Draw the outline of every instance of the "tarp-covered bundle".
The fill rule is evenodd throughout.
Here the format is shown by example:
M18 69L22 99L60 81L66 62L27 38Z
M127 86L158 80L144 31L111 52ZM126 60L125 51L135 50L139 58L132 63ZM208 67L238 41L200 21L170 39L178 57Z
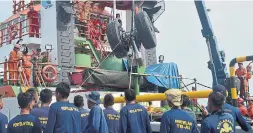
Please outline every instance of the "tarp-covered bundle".
M154 75L154 76L139 76L139 84L142 91L146 91L151 90L154 86L158 86L160 88L164 88L164 91L170 88L179 88L179 84L180 82L178 78L166 78L165 76L169 77L170 76L175 77L179 77L177 65L174 63L164 63L160 64L155 64L150 66L146 68L145 73L149 75L149 74ZM120 71L107 70L101 69L96 69L88 68L83 71L83 80L85 84L93 85L101 87L122 88L129 88L130 78L130 73L125 71L124 72ZM131 88L134 88L134 85L135 75L132 75ZM164 75L162 76L155 76L156 75Z
M163 87L168 89L172 88L175 89L180 88L180 82L179 78L173 78L174 77L179 77L179 74L177 65L174 63L163 63L159 64L155 64L148 67L147 67L145 72L146 74L157 75L164 75L162 76L148 76L146 77L148 81L160 87ZM168 78L170 75L172 78ZM167 75L168 77L166 77Z
M115 71L109 70L95 69L91 69L91 68L89 69L85 69L83 73L83 81L84 79L85 83L92 84L96 84L98 86L117 87L118 88L128 88L129 86L130 76L128 72ZM130 87L133 87L133 79L132 82L132 86Z

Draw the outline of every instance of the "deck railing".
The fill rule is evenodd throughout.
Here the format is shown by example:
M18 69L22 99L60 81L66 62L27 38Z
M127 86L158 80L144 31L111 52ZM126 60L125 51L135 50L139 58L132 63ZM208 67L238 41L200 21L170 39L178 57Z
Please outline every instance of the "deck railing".
M4 23L3 22L0 26L0 46L3 46L4 44L8 45L14 43L11 41L14 41L22 38L25 36L27 36L35 38L40 38L40 24L34 24L30 23L31 18L30 20L27 16L28 15L22 15L17 18L8 22ZM39 17L38 17L34 17L31 19L38 19L38 23L40 19Z

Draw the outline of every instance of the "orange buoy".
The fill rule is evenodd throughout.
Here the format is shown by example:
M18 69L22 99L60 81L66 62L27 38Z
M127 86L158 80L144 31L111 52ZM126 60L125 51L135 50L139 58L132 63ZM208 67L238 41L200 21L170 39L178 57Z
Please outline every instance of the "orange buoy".
M55 67L51 65L46 65L42 70L42 75L43 79L47 82L52 82L56 80L57 76L57 71ZM48 74L49 72L53 74L52 78L49 74Z

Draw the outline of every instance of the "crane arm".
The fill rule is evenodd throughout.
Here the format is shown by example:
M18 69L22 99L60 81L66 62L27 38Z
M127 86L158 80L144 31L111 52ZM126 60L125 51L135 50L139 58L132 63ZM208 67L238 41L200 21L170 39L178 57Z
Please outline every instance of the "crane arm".
M209 54L210 58L209 65L209 70L210 68L212 73L213 79L213 86L219 84L225 85L224 84L224 82L227 77L228 79L228 74L226 66L224 62L225 62L225 56L224 52L220 51L219 52L218 43L215 36L214 35L210 20L207 14L207 9L206 9L204 1L200 0L194 0L195 4L198 14L202 26L202 30L201 30L203 37L207 38L206 39L206 42L208 46Z

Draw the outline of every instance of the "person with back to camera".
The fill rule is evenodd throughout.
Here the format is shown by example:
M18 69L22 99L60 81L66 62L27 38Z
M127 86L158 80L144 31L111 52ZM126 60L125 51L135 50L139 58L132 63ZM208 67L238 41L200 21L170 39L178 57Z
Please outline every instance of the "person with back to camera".
M113 108L114 102L114 98L112 94L106 94L104 98L104 105L105 109L103 111L107 122L109 133L120 133L119 130L119 122L120 116L118 112L114 109Z
M241 113L239 109L227 103L224 103L223 108L225 110L233 116L234 120L234 125L236 125L236 121L241 128L243 130L247 132L252 130L251 126L249 125ZM213 92L220 92L225 98L227 97L227 93L226 89L223 85L219 85L219 84L213 87ZM202 107L204 111L203 112L203 117L206 117L210 115L211 111L206 109L208 109L208 105L206 108L203 106Z
M34 88L30 88L26 91L29 93L33 95L35 103L33 107L34 108L39 107L39 100L38 91Z
M76 108L74 104L70 103L69 103L68 99L70 92L70 87L67 83L63 82L60 82L56 87L56 101L58 101L52 104L51 105L49 111L48 117L48 121L46 126L45 133L81 133L81 115L78 109L79 108Z
M8 125L7 132L8 133L42 133L40 120L37 117L30 114L30 111L33 107L34 102L34 98L33 95L27 92L23 93L21 93L23 92L19 93L17 97L18 103L18 104L20 107L21 108L20 115L18 115L11 120L10 121Z
M134 90L132 89L127 89L125 92L125 94L126 106L121 109L120 114L120 133L152 133L149 116L147 111L145 107L137 103L136 102L136 94Z
M78 109L81 114L81 130L83 133L86 128L87 128L88 124L88 118L89 112L88 110L83 108L84 104L84 101L82 96L80 95L78 95L74 97L74 104Z
M236 126L233 118L232 115L223 110L222 107L225 102L225 98L222 93L213 91L215 92L213 92L211 93L208 98L208 107L211 112L211 115L210 115L203 120L201 126L201 133L234 133L235 131L235 126Z
M86 95L85 95L87 99L88 108L91 109L88 118L88 125L84 132L82 133L109 133L107 125L103 111L99 105L101 101L100 100L100 96L99 92L95 91L92 91L90 94Z
M0 133L5 133L7 132L6 128L7 130L8 122L8 117L4 114L0 112ZM4 104L3 101L3 96L4 95L0 94L0 109L3 109Z
M45 131L46 126L48 119L49 108L50 108L49 106L52 100L52 91L48 89L43 89L40 93L40 95L41 107L35 108L32 109L31 114L38 117L40 120L42 126L42 130Z
M171 109L163 114L161 118L160 131L160 133L198 133L197 124L190 114L181 109L180 107L182 104L182 94L181 90L175 89L170 89L165 92L165 93L167 97L168 103Z

